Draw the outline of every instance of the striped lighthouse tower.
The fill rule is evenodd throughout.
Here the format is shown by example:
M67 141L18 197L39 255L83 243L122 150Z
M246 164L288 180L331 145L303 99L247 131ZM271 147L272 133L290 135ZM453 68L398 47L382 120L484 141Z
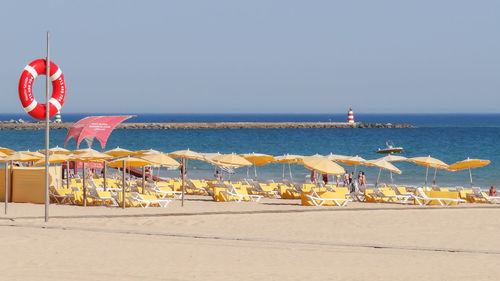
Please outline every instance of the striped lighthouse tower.
M60 111L58 111L55 116L55 118L54 122L59 123L61 123L62 122L61 115Z
M347 122L350 123L355 123L354 118L354 117L353 113L352 108L350 108L348 114L348 118Z

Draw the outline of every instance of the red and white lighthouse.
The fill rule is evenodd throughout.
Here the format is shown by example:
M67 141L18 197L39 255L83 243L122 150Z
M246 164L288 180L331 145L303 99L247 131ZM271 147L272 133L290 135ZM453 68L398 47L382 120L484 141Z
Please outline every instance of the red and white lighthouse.
M355 123L354 118L354 117L353 113L352 108L350 108L348 114L348 118L347 122L350 123Z

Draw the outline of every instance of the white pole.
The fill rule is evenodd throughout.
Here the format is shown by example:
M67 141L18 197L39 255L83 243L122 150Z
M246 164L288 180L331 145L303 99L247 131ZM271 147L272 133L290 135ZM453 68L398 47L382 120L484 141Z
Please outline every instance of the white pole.
M125 160L123 160L122 165L123 163L122 168L123 168L122 171L122 208L125 209L125 192L126 178L125 180L126 167Z
M428 167L426 167L426 175L425 182L425 186L427 186L428 172Z
M5 214L7 214L8 199L9 195L8 188L8 169L9 167L8 162L10 161L5 161Z
M437 168L435 168L434 178L433 181L433 185L436 185L436 180Z
M381 169L383 168L379 168L379 170L376 183L376 188L378 185L381 173Z
M50 128L49 124L50 108L49 100L50 78L50 72L49 41L49 33L47 30L47 46L46 69L46 113L45 120L46 124L45 135L45 160L46 158L45 165L45 222L48 222L49 216L49 157L49 132Z
M472 188L473 184L471 172L471 168L469 166L469 171L470 181L471 186Z

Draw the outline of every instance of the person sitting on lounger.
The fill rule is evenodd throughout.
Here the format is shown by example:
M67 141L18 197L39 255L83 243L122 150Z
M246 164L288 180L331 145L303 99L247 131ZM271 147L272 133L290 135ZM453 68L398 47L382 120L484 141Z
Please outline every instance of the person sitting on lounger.
M490 188L489 192L489 196L497 196L497 192L494 187L493 184Z

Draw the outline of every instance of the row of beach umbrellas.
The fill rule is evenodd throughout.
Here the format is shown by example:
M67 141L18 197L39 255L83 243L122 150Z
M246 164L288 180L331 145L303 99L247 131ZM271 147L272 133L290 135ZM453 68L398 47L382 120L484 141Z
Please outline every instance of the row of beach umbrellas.
M132 151L117 147L103 153L90 149L83 149L71 151L58 147L50 149L49 163L57 163L69 161L80 161L84 163L93 162L100 162L111 159L116 159L107 163L107 166L116 168L137 167L143 167L152 164L166 166L183 166L183 169L187 169L187 163L188 159L205 161L219 167L235 168L245 166L254 166L255 177L257 174L257 167L271 163L283 163L283 179L285 175L285 165L289 164L290 178L292 178L290 164L301 164L307 168L321 173L335 175L345 173L345 170L337 163L354 166L355 172L358 165L379 167L378 182L382 168L393 173L402 174L401 170L394 166L391 162L406 161L426 167L425 185L427 183L429 168L435 169L434 180L438 169L452 171L468 169L472 186L472 179L471 168L481 167L489 164L490 160L474 159L467 159L449 165L438 159L429 156L408 158L396 155L388 155L384 157L372 160L367 160L359 156L350 156L331 154L324 156L320 155L304 156L288 154L276 157L271 155L257 153L241 154L199 153L188 149L168 153L164 153L153 149L136 151ZM0 147L0 161L18 161L22 162L35 161L35 165L45 165L44 149L37 152L24 151L16 152L10 149ZM180 158L180 163L172 158Z

